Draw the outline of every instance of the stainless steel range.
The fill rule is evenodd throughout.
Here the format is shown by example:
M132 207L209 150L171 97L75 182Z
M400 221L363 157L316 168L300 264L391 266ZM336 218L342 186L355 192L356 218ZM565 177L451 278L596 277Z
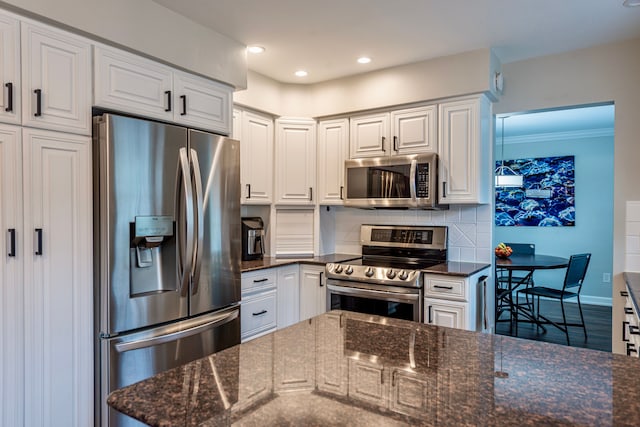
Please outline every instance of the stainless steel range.
M447 226L413 226L361 225L362 259L342 263L330 263L326 265L327 309L338 309L418 321L423 321L423 298L422 269L447 261Z

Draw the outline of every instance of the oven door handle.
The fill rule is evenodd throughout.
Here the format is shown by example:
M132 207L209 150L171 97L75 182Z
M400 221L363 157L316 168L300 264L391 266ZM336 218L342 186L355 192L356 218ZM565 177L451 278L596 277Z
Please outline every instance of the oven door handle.
M416 302L420 300L420 295L413 293L404 293L388 292L366 289L337 286L327 284L327 288L329 292L335 291L335 293L366 297L378 296L381 299L386 299L393 298L398 301Z

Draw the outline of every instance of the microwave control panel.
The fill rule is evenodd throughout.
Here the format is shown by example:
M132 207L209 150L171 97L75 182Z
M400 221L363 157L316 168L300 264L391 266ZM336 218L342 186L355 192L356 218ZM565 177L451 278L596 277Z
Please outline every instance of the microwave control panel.
M429 198L429 163L418 163L416 166L416 198Z

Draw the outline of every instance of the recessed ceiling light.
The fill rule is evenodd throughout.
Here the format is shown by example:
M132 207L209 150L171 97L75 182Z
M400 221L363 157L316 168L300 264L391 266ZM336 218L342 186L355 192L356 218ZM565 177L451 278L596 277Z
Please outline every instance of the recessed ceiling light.
M299 70L295 72L295 75L298 77L304 77L308 75L308 73L304 70Z
M361 64L366 64L371 62L371 58L367 57L361 57L357 59L357 62Z
M635 7L640 6L640 0L626 0L623 2L623 6L628 7Z
M254 45L252 46L248 46L247 50L251 53L258 54L263 53L265 50L265 48L261 46Z

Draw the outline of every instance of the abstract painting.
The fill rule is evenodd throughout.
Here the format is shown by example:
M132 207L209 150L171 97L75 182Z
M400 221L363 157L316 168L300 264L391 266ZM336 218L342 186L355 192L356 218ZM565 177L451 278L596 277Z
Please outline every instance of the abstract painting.
M495 225L500 226L531 226L542 227L575 226L575 165L574 156L561 156L557 157L532 158L505 160L504 164L518 174L523 175L523 187L496 187L495 200ZM496 162L496 167L500 166L503 162Z

